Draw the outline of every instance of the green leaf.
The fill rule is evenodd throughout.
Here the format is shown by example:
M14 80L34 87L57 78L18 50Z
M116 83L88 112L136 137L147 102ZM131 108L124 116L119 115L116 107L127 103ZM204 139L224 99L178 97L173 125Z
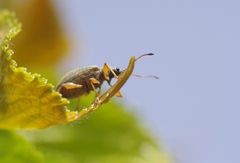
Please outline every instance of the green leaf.
M88 118L72 125L58 126L42 131L24 132L24 135L36 145L37 149L41 151L44 154L46 163L58 162L59 163L124 163L169 163L171 162L168 156L157 144L147 131L140 126L135 116L124 110L124 108L112 102L111 102L103 106L105 107L97 111ZM84 104L89 102L82 101Z
M43 162L43 155L35 149L23 139L18 135L17 135L12 132L4 130L0 130L0 162L3 163L39 163Z

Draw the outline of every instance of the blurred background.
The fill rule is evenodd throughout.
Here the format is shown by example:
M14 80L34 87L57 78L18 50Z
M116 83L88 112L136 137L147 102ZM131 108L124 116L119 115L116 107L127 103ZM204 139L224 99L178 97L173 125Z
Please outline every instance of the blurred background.
M131 55L137 56L146 53L153 52L155 56L142 59L137 64L134 73L144 75L150 74L159 76L160 80L148 79L143 79L132 77L122 89L124 97L115 101L130 107L125 109L135 114L140 118L140 123L146 128L150 128L150 131L171 157L173 162L188 163L236 162L240 160L238 156L239 134L236 126L239 122L237 107L233 102L239 98L239 87L233 89L228 87L240 81L238 77L233 78L233 70L237 70L238 60L231 61L233 57L239 53L240 34L239 29L240 25L238 20L240 12L238 8L240 4L236 1L221 1L211 0L193 1L189 0L179 1L174 0L166 1L155 0L143 1L112 1L108 0L96 1L73 1L56 0L50 2L54 10L54 16L48 16L46 12L42 19L36 19L35 15L30 15L31 19L36 27L40 24L54 25L58 28L45 27L52 30L49 35L56 33L57 38L44 40L43 45L48 52L40 51L29 62L15 58L20 64L29 66L36 71L35 65L39 64L38 56L44 54L51 54L40 60L48 67L54 67L57 71L58 78L65 73L74 68L92 65L102 66L105 62L114 67L125 68ZM18 6L16 10L21 10L20 14L16 14L21 18L29 14L24 5L28 0L20 1L15 0L14 5ZM17 48L21 44L16 42L16 52L23 54L30 49ZM42 27L32 32L41 36ZM23 31L29 32L26 24L23 20ZM40 5L35 6L32 11L40 10ZM26 39L20 33L19 40ZM44 68L37 71L42 73L46 72ZM60 22L54 22L55 16ZM18 7L22 5L24 8Z
M139 74L155 74L159 76L160 80L143 79L131 78L123 89L124 99L119 101L132 105L140 116L144 124L151 128L168 150L176 162L187 163L210 163L214 162L239 161L237 149L240 144L238 140L239 134L236 127L239 113L234 105L230 106L227 102L239 98L239 93L232 99L228 97L229 91L225 83L230 80L227 66L234 68L238 61L230 65L229 61L232 56L239 53L240 34L238 18L240 13L237 6L240 5L237 1L219 1L213 0L193 1L189 0L179 1L174 0L168 1L151 0L147 1L116 1L104 0L99 2L93 1L70 1L72 2L60 1L56 3L60 12L69 26L65 26L71 35L75 35L76 42L84 41L86 52L82 53L78 47L72 53L72 58L63 63L65 71L69 67L75 67L81 65L101 64L106 62L114 66L124 67L130 56L151 52L156 53L153 57L145 58L137 63L135 72ZM79 57L79 53L84 55Z

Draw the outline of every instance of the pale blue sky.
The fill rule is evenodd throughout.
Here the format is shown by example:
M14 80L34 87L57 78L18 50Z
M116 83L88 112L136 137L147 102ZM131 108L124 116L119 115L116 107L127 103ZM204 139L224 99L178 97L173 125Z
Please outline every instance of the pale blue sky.
M123 88L124 99L119 101L135 107L135 111L142 117L144 123L151 128L154 133L158 135L161 142L178 163L213 163L240 162L239 154L240 138L239 126L240 120L239 94L240 90L239 86L240 80L239 76L240 28L240 5L239 1L203 0L199 1L187 0L128 0L115 1L107 0L95 1L91 0L87 1L71 0L72 1L58 0L58 8L67 24L66 28L75 40L75 46L70 59L63 63L62 70L67 71L74 67L90 65L101 65L106 62L113 66L125 67L130 56L144 53L153 52L155 56L143 59L137 63L135 72L141 74L154 74L159 76L160 80L143 79L131 78ZM82 49L79 45L84 46L85 54L79 55Z

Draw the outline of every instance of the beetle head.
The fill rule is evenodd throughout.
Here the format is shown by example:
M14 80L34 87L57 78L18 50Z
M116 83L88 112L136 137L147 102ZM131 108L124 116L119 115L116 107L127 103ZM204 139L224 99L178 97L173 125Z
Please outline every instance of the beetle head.
M123 71L118 68L113 68L115 69L112 69L114 73L118 76L123 72ZM110 84L112 79L115 77L113 73L110 71L109 73L109 77L108 75L109 79L107 81L110 86Z
M112 69L112 71L110 71L109 70L108 79L105 80L107 81L110 86L111 84L111 80L116 76L111 72L113 71L116 75L117 76L118 76L125 70L120 70L119 68L116 68ZM150 78L159 79L157 76L151 75L144 76L136 74L132 74L132 76L134 76L144 78ZM152 53L149 53L141 55L135 59L135 62L139 60L141 58L147 56L151 56L155 54Z

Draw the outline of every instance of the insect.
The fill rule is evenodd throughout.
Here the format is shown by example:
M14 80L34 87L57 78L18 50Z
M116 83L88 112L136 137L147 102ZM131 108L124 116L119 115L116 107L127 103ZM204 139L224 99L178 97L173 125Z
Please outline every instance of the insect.
M109 86L113 86L111 84L112 79L114 78L118 79L118 76L122 74L125 70L121 70L118 68L112 68L107 64L105 63L103 67L93 66L91 66L83 68L79 68L71 71L62 77L56 88L57 91L62 94L62 96L68 99L77 98L88 94L92 91L94 91L96 96L100 95L101 90L101 86L105 80L107 82ZM149 56L154 54L152 53L147 53L149 54L144 54L135 59L137 60L136 61L144 56ZM144 76L136 75L132 74L135 76L140 77L152 77L157 79L159 77L153 76ZM119 92L118 92L114 95L120 97L123 95Z

